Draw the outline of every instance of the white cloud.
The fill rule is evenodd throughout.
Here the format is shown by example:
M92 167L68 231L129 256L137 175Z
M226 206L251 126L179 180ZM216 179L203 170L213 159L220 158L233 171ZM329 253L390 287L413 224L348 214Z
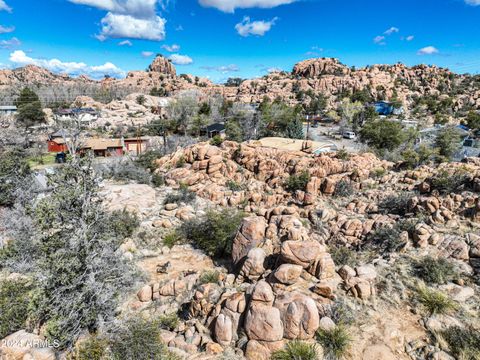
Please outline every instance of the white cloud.
M389 35L388 36L393 34L394 33L398 33L399 31L399 29L395 27L392 27L390 28L384 32L385 35Z
M282 5L286 4L290 4L298 0L199 0L200 4L205 7L212 7L224 12L233 13L237 8L241 9L252 8L271 8Z
M235 28L239 35L246 37L251 36L249 35L263 36L269 31L278 19L276 17L269 21L251 21L250 17L245 16L241 23L236 24Z
M200 68L211 71L216 71L221 73L224 74L232 72L237 72L240 70L238 66L235 64L232 64L228 65L215 67L213 66L203 66Z
M466 4L473 6L479 6L480 4L480 0L465 0Z
M156 6L159 1L155 0L68 0L71 2L76 4L85 5L97 8L118 14L127 15L137 18L153 18L156 14Z
M0 11L6 11L10 13L12 12L12 8L8 6L4 0L0 0Z
M63 62L58 59L38 59L30 57L22 50L16 50L10 54L9 60L17 66L34 65L43 67L55 73L65 73L74 76L85 74L93 78L101 78L106 75L117 77L121 77L125 76L125 72L112 63L108 62L102 65L96 66L90 66L82 62Z
M144 51L141 53L142 57L143 57L147 58L153 56L154 54L154 52L148 51Z
M176 54L172 54L169 58L172 62L173 64L178 65L187 65L193 63L193 59L191 57L184 55Z
M12 38L8 40L1 40L0 43L0 48L5 49L10 49L21 45L21 44L20 40L15 37Z
M9 27L5 27L1 25L0 26L0 34L9 33L13 32L15 29L15 27L13 26Z
M407 41L413 41L415 37L412 35L408 36L404 39Z
M140 39L158 41L162 40L166 37L165 26L166 20L158 16L156 16L150 19L141 19L135 18L129 15L122 15L109 12L102 20L102 26L101 33L96 37L102 41L108 38L125 38Z
M99 40L103 41L109 38L128 38L158 41L165 39L165 26L166 20L156 15L157 5L163 6L167 0L68 0L72 3L89 6L108 11L107 15L101 20L102 27L100 33L96 36Z
M385 36L376 36L373 40L375 44L382 45L386 45L385 38Z
M431 55L438 54L439 52L439 50L433 46L428 46L421 49L416 53L419 55Z
M133 43L132 42L128 40L125 40L118 43L119 46L129 46L129 47L133 45Z
M176 44L168 45L166 44L162 46L162 48L169 52L176 52L180 51L180 46Z

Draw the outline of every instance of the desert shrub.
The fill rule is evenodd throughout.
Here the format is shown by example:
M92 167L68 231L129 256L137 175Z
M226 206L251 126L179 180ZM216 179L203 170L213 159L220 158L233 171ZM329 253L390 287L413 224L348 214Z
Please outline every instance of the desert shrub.
M110 332L109 340L112 359L117 360L172 360L177 358L169 352L165 344L162 343L160 337L161 331L161 327L158 319L150 320L146 320L140 317L133 317L116 324Z
M231 254L233 240L244 216L243 214L232 209L225 209L220 211L208 210L204 217L192 219L183 223L179 230L186 241L191 243L206 252L208 256L217 257L224 257Z
M457 359L468 360L476 360L480 359L480 331L471 327L464 328L457 326L452 326L441 332L441 336L447 343L451 352Z
M24 328L27 319L28 313L30 286L27 285L25 281L15 281L5 280L0 283L0 338L2 338Z
M423 280L428 283L433 284L444 284L458 277L458 274L455 270L454 265L447 260L443 258L435 259L429 256L427 256L414 263L414 271L415 275Z
M338 159L343 160L345 161L350 159L350 155L348 151L344 149L341 149L337 151L336 156Z
M171 313L169 314L161 315L158 319L159 326L164 329L171 331L172 331L177 327L179 322L179 318L177 314L175 313Z
M210 140L210 144L214 146L220 146L224 141L224 140L221 136L217 135L215 136Z
M424 286L420 286L417 290L417 299L419 303L423 305L425 309L430 315L439 314L445 314L449 313L457 308L457 306L455 302L451 300L448 296L441 292L428 288Z
M165 179L163 175L157 173L153 173L151 177L151 182L154 187L161 187L165 185Z
M13 205L15 198L15 193L17 182L22 181L23 178L30 174L30 169L25 155L23 151L19 149L13 149L2 152L0 150L0 206L9 206Z
M150 184L150 180L151 176L149 172L143 168L139 166L134 162L127 158L123 158L112 162L104 167L102 175L106 178L112 179L116 181L133 181L142 184Z
M157 167L155 163L156 160L160 158L164 155L162 151L158 150L147 150L139 155L136 160L135 159L136 164L145 169L151 170L152 171L156 169Z
M163 244L168 247L171 248L176 245L181 243L183 241L182 237L179 233L178 231L173 231L164 236L163 240Z
M328 307L326 309L325 315L332 319L335 324L346 326L349 326L354 324L356 320L356 316L354 311L344 300L338 300L332 304Z
M409 206L410 201L414 195L408 192L402 192L396 195L392 195L388 196L379 202L378 206L379 210L385 214L392 214L404 216L408 212Z
M244 190L244 187L240 184L232 180L228 180L230 181L227 181L226 186L228 189L234 192L236 192Z
M372 248L384 252L390 253L398 251L402 249L406 245L406 240L401 237L401 232L406 231L403 227L403 223L397 223L392 226L383 226L378 228L369 234L368 233L367 239L366 248Z
M376 168L372 170L371 170L369 175L373 178L378 178L376 179L383 177L387 172L387 170L383 168Z
M348 197L354 194L354 189L351 183L351 182L345 180L341 180L336 184L335 191L335 196L340 197Z
M311 176L310 175L307 171L304 171L298 175L290 175L288 179L285 181L284 185L286 190L290 192L294 192L298 190L300 190L305 191L307 185L310 180Z
M105 359L106 354L107 354L108 342L107 340L98 336L93 336L81 342L77 347L74 358L76 360L101 360Z
M350 248L343 246L333 246L328 249L333 260L336 265L347 265L351 267L356 267L359 263L358 257L356 251Z
M308 343L300 341L291 341L286 344L285 348L277 351L272 354L271 360L314 360L318 359L316 344Z
M220 277L220 273L218 271L212 270L214 271L206 271L202 273L199 279L200 284L214 283L218 283Z
M183 168L185 166L186 162L184 157L182 155L177 161L175 164L175 167L178 168Z
M133 235L134 231L139 227L140 223L138 216L134 213L131 213L125 209L121 211L115 211L110 214L105 222L105 224L110 231L118 238L122 240Z
M457 192L465 186L468 181L468 174L464 171L457 171L452 174L446 171L441 171L431 178L431 189L436 190L443 194L447 194Z
M164 204L170 204L174 203L177 204L184 203L188 204L193 202L196 198L196 193L192 191L189 190L187 186L181 185L179 191L176 193L168 193L164 200Z
M329 330L325 330L321 329L317 331L316 336L317 340L322 346L324 351L324 355L326 359L340 359L344 358L351 343L352 339L349 333L343 325L339 325Z

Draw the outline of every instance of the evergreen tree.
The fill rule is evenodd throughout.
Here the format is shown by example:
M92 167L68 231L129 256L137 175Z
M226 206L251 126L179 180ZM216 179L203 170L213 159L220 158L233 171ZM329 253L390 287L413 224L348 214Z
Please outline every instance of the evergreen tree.
M25 129L38 124L45 122L45 114L42 109L42 105L38 96L35 92L28 88L24 88L15 102L18 110L17 115L17 121L25 127Z
M286 126L285 133L286 137L293 139L302 139L304 138L303 125L301 121L297 118L292 121Z

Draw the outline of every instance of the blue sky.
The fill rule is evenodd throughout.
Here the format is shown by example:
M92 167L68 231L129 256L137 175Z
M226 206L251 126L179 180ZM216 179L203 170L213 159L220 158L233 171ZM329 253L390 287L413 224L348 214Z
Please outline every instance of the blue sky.
M399 61L412 65L423 63L448 67L457 72L480 73L480 0L175 0L0 0L0 65L4 68L21 66L30 63L41 65L57 72L65 72L75 75L86 73L93 77L100 77L105 73L115 76L123 76L127 71L145 69L158 52L170 57L176 65L178 73L189 73L210 78L218 82L230 77L256 77L276 68L290 71L296 62L313 57L337 57L345 64L359 66L377 63L395 63Z

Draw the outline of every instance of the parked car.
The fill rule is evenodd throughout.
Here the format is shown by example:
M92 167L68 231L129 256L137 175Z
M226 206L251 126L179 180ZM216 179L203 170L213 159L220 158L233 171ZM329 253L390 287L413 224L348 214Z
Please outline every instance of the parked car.
M343 138L348 139L356 139L356 133L352 131L344 131L342 135L343 135Z

